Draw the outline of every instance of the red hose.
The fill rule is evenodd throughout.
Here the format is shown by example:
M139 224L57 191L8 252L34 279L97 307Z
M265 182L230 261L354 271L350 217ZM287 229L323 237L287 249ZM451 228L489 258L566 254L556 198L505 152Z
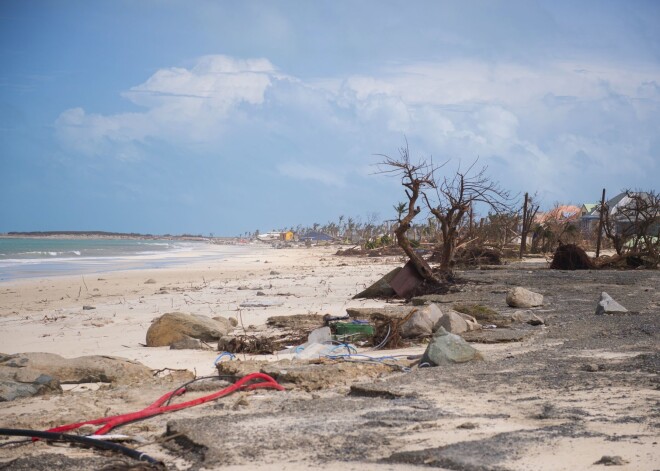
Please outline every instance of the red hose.
M162 406L170 397L180 395L186 392L186 388L181 388L175 391L169 392L158 399L153 403L142 410L136 412L113 416L100 418L82 422L64 425L47 430L49 432L63 432L79 428L84 425L104 425L95 432L94 435L100 435L105 434L117 426L130 422L146 418L168 412L179 410L208 402L225 396L242 389L251 390L262 388L270 388L282 391L285 389L280 385L271 377L262 373L252 373L242 378L232 385L212 394L189 401L177 404ZM255 380L264 380L254 384L245 384Z

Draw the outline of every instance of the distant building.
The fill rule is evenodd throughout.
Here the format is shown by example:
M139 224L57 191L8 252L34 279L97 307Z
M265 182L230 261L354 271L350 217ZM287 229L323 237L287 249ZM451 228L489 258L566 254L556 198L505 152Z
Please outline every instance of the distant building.
M334 239L333 237L327 234L316 231L310 231L305 234L299 236L299 240L302 241L318 242L323 241L333 241Z

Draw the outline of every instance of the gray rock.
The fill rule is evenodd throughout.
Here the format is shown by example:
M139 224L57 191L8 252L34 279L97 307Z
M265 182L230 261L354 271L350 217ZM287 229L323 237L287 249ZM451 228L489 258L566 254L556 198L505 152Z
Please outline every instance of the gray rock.
M93 306L89 305L83 305L82 309L85 310L92 310L97 309Z
M598 305L597 305L595 315L610 314L615 314L626 313L629 311L627 309L617 302L606 292L602 292Z
M21 398L52 393L61 394L62 390L60 383L57 379L41 373L34 381L26 382L16 380L0 379L0 402L12 401Z
M519 308L527 308L539 306L543 305L543 295L533 292L521 287L515 287L507 292L506 301L509 306Z
M137 362L130 361L122 358L96 355L67 359L55 354L35 352L12 355L0 363L0 378L28 382L37 381L41 375L53 377L61 383L76 383L97 382L130 383L148 380L152 378L151 369Z
M467 343L464 339L457 335L449 333L441 326L434 335L432 340L424 353L420 362L420 365L427 363L432 366L436 366L451 363L462 363L483 358L481 354L474 348Z
M156 280L152 278L148 279L143 283L146 284L155 284L156 282Z
M437 326L437 327L441 327L449 333L458 334L471 330L468 325L467 321L463 318L461 314L455 311L451 310L447 310L439 320Z
M432 304L431 305L415 311L407 321L400 327L399 334L404 338L415 338L431 336L435 329L438 322L444 316L438 305Z
M183 312L174 312L164 314L153 321L146 334L146 344L150 347L169 346L178 341L188 337L198 339L209 342L218 340L222 336L227 334L229 329L222 323L202 315L182 313Z
M595 462L594 465L617 466L621 466L629 463L620 456L611 456L603 455L601 459Z

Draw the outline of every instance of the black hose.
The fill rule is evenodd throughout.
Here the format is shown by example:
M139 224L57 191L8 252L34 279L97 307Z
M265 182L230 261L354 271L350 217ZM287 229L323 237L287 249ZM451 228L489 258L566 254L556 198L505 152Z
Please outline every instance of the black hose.
M21 429L14 429L0 428L0 435L13 436L22 436L36 438L40 438L45 440L77 443L87 445L94 448L118 452L131 458L157 465L161 465L162 463L140 451L110 442L77 435Z

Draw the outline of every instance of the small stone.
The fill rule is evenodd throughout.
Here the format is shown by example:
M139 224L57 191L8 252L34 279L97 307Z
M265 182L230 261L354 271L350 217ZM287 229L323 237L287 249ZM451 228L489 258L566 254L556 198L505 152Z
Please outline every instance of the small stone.
M257 291L256 296L266 296L266 294L262 291Z
M83 305L82 309L85 310L90 310L97 309L94 306L88 305Z
M449 363L461 363L483 358L481 354L464 340L464 339L457 335L449 333L441 326L434 335L430 344L429 344L420 361L420 366L426 363L432 366L436 366Z
M591 363L589 364L587 364L583 365L584 372L585 371L590 372L595 372L599 371L599 367L597 364Z
M238 320L234 317L229 317L229 321L231 326L236 327L238 324Z
M449 311L445 312L438 322L436 327L443 327L446 331L454 334L458 334L466 332L470 329L466 320L462 317L460 313L452 310L447 310Z
M617 466L621 466L629 462L625 460L618 456L611 456L603 455L601 459L595 462L594 465Z
M156 282L156 280L152 278L148 279L143 283L146 284L155 284Z
M478 424L470 422L466 422L457 426L458 429L467 429L469 430L478 428L479 426Z
M270 275L279 275L280 273L278 271L272 270L270 271Z

